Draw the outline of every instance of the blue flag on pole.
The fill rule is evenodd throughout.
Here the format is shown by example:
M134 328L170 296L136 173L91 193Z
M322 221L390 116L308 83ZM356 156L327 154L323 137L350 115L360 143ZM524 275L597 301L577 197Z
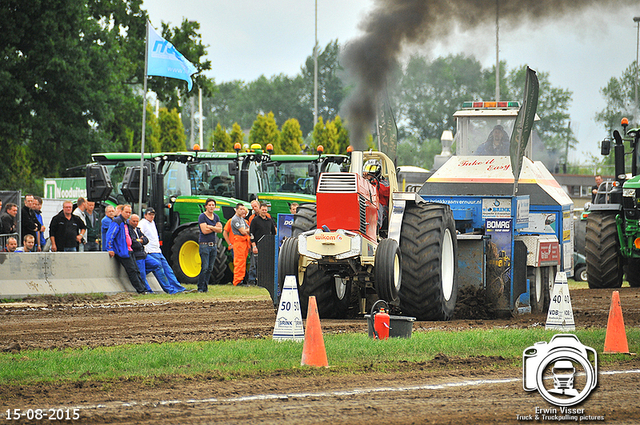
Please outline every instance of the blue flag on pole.
M159 76L180 79L187 81L188 85L188 91L192 90L193 82L190 76L198 71L192 63L191 63L179 52L175 48L172 44L160 36L152 26L148 23L147 46L147 76Z

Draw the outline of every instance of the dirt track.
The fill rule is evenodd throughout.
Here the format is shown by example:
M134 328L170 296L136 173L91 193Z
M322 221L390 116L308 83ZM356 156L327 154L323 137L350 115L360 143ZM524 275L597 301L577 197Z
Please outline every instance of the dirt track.
M82 406L80 423L315 423L516 423L518 415L535 414L535 407L552 408L537 392L529 393L522 390L521 370L505 366L496 371L489 367L504 360L481 357L469 359L436 358L426 363L405 365L393 373L361 373L348 377L302 370L287 376L271 376L220 382L212 376L176 377L155 380L153 385L143 381L127 380L106 384L98 382L74 382L61 385L0 386L1 411L11 408L38 408ZM140 301L137 297L122 294L100 302L73 299L46 305L0 304L0 349L15 351L40 348L93 347L136 343L217 340L269 337L276 315L269 300L206 301L193 297L176 297L167 302ZM637 423L640 416L640 405L634 400L640 389L639 373L600 375L598 388L582 406L588 415L604 415L607 423L616 422ZM571 296L577 328L606 327L611 290L572 290ZM544 326L545 315L525 315L510 319L492 320L459 319L448 322L415 322L413 331L509 328L530 328ZM620 292L626 327L640 326L640 289L622 288ZM366 332L366 323L361 320L322 321L323 332ZM633 359L606 369L640 369L640 361ZM438 388L431 385L459 383L459 386ZM361 392L338 393L334 391L357 389ZM505 381L480 383L484 379ZM378 391L379 387L388 387L388 391ZM460 385L470 380L474 385Z

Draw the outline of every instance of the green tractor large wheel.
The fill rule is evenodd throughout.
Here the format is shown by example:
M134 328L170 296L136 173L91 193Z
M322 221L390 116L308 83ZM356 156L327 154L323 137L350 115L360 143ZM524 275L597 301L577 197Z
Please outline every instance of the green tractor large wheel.
M232 283L233 279L233 275L228 265L229 261L229 257L227 255L227 250L222 237L218 237L217 242L217 254L211 275L210 284L224 285L225 284Z
M611 213L606 213L591 211L587 219L585 248L588 280L589 288L618 288L622 285L623 269L622 257L620 253L615 215Z
M630 286L633 287L640 287L640 259L636 258L630 258L628 260L626 276Z
M450 206L439 204L407 204L401 230L400 249L402 256L402 284L399 289L400 305L403 314L415 317L419 320L450 320L453 314L457 298L458 287L457 278L457 262L456 258L457 244L455 224Z
M199 252L199 231L196 225L182 230L176 237L171 249L172 254L171 257L173 269L177 278L181 283L188 284L197 284L199 275L201 270L201 260ZM222 239L218 238L217 249L217 255L211 275L210 283L223 283L225 272L227 268L226 259L226 254Z
M299 206L293 220L292 229L292 237L296 237L300 234L307 231L316 229L317 221L317 211L315 203L307 203Z

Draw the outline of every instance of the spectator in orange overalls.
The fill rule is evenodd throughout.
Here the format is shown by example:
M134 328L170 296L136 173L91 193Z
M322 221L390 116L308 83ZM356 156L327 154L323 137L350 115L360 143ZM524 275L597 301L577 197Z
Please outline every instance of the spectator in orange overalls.
M236 214L229 220L230 224L231 230L228 234L234 254L234 274L233 285L236 286L243 283L246 272L246 264L250 246L250 231L249 226L245 218L248 212L242 203L236 205Z

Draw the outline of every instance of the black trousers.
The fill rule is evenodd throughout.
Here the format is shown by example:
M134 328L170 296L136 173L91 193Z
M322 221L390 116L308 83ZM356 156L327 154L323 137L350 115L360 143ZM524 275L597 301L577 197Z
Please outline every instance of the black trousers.
M130 281L134 288L138 293L142 293L146 292L146 287L141 280L139 270L135 261L132 255L128 257L122 257L115 255L118 261L124 268L128 276Z

